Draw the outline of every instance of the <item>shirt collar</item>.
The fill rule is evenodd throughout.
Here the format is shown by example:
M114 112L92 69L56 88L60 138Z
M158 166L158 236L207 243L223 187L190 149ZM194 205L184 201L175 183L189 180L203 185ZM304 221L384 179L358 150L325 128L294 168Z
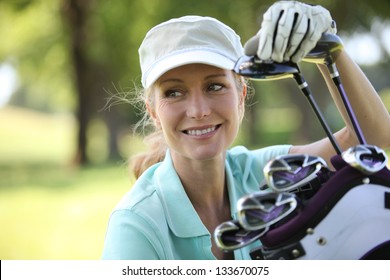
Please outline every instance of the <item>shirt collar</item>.
M228 160L225 160L225 168L227 184L228 194L230 203L231 215L233 219L236 219L237 208L236 205L238 200L241 195L237 193L237 188L235 188L233 173L231 168L230 167Z
M209 233L207 229L203 224L187 195L175 170L173 164L170 154L168 149L164 160L156 171L157 179L157 191L162 200L166 214L167 220L170 228L176 236L184 238L208 235Z
M166 214L167 220L170 228L176 236L184 238L208 235L210 234L202 222L187 195L173 165L169 150L168 150L162 163L156 171L157 179L157 191L162 200ZM227 160L225 162L226 165L225 170L232 217L236 219L236 202L241 194L237 193L237 189L234 188L234 180L232 171Z

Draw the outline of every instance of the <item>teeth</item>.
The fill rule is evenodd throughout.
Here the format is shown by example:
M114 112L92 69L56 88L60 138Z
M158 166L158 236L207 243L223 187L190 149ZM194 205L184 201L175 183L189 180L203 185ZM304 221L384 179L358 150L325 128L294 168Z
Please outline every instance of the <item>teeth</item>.
M206 134L211 132L215 130L216 129L215 125L214 127L206 128L208 129L198 130L187 130L187 133L190 135L194 136L198 136Z

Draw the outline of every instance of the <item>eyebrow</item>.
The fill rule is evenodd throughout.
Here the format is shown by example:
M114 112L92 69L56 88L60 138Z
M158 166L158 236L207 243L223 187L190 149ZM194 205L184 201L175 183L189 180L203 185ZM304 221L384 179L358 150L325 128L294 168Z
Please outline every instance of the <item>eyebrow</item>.
M213 78L224 77L228 76L224 73L219 73L221 74L212 74L205 77L205 80Z
M160 85L169 82L173 82L184 83L184 81L178 78L167 78L169 79L165 79L159 82ZM204 80L207 80L220 77L224 77L228 76L224 73L219 73L217 74L211 74L205 77Z
M168 79L160 80L158 83L159 85L170 82L176 82L183 83L183 80L175 78L172 78Z

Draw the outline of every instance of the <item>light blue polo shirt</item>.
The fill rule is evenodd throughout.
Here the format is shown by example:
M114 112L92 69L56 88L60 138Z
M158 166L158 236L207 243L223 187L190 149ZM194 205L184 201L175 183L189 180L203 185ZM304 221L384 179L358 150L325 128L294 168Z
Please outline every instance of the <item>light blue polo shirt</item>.
M107 259L152 260L162 259L167 260L177 259L186 260L204 259L215 260L211 250L211 240L212 236L203 224L188 197L173 166L172 160L168 151L163 162L154 165L145 171L132 188L122 199L112 213L108 225L102 258ZM227 152L226 159L226 174L229 198L231 205L231 213L232 219L236 219L236 203L239 198L246 194L257 191L263 180L263 167L271 159L279 155L288 153L291 145L279 145L251 151L241 146L234 147ZM261 244L257 242L246 247L234 251L235 259L250 259L249 253L251 249Z

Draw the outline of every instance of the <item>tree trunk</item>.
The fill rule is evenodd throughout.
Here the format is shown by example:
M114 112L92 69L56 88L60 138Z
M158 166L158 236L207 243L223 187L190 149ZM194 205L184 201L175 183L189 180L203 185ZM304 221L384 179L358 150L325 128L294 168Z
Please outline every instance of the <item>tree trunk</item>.
M88 161L86 150L87 146L87 137L86 133L88 124L90 118L89 99L90 91L89 84L90 76L89 71L90 67L86 55L86 27L85 27L90 7L90 0L85 0L81 1L77 0L63 0L63 13L64 21L69 28L70 47L71 55L73 60L75 85L76 87L78 102L77 114L76 114L78 123L77 150L75 161L76 164L86 164Z

